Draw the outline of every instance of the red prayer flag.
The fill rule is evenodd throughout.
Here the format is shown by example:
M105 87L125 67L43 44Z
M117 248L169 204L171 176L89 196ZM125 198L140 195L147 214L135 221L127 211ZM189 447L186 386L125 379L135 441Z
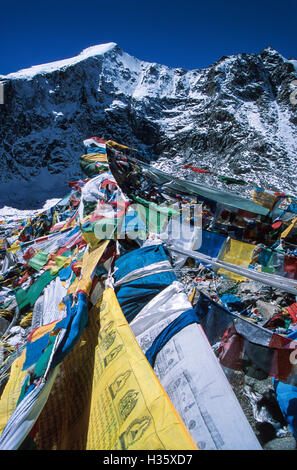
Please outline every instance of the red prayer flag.
M195 167L189 165L185 165L184 168L185 169L187 169L188 168L197 173L212 173L211 171Z

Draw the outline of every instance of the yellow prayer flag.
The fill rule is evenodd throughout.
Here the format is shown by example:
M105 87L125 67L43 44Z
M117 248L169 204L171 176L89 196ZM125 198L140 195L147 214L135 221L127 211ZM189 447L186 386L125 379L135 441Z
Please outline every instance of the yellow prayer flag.
M120 308L113 289L107 288L90 312L89 323L85 329L80 340L60 365L60 371L47 402L38 420L38 432L35 438L37 449L82 450L198 450L191 436L140 348Z
M11 415L15 409L19 398L23 382L27 374L27 370L23 371L22 369L24 361L25 361L26 351L24 350L20 357L17 358L13 363L11 367L10 376L1 396L0 403L0 435L1 435Z
M97 248L91 251L88 250L84 253L82 262L81 277L79 281L77 290L83 290L88 296L92 286L92 275L96 267L108 244L110 240L107 240L102 242Z
M229 239L226 244L220 260L226 262L239 266L243 267L248 268L251 262L253 253L255 248L255 245L239 241L233 239ZM218 269L218 274L225 275L230 278L234 280L243 281L247 278L223 268Z

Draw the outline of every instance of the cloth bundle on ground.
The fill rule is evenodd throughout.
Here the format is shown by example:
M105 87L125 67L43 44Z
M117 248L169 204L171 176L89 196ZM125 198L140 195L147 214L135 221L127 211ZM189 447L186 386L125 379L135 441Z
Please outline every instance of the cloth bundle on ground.
M175 407L185 423L198 447L205 450L252 449L260 449L260 446L248 422L241 409L232 389L215 356L200 325L198 316L192 308L181 283L174 281L172 284L153 297L130 323L131 328L136 337L139 344L155 371Z
M128 323L132 321L139 312L153 297L168 286L177 279L164 248L161 244L143 247L126 254L117 259L115 263L114 277L115 281L115 290L117 298Z

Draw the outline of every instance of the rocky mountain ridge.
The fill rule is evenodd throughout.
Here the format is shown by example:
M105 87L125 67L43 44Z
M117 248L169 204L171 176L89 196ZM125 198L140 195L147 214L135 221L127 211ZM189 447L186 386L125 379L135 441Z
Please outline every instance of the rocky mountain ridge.
M114 140L146 152L153 165L180 177L227 189L225 184L212 175L199 175L183 168L184 164L199 166L224 175L243 178L249 184L243 187L227 186L229 190L249 195L251 188L255 185L296 195L297 159L297 105L290 100L292 84L297 78L297 60L287 59L270 47L257 54L240 54L222 58L205 69L187 70L142 61L126 53L114 42L88 48L74 58L33 67L0 77L4 90L4 104L0 106L0 209L4 205L26 209L40 207L49 198L62 197L65 192L65 180L80 177L79 156L83 153L82 140L94 135Z

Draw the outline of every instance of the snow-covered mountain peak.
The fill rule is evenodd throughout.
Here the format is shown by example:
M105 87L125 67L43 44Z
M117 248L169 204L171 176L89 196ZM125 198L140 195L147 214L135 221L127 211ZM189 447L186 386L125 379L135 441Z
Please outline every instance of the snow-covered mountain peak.
M58 197L65 192L64 180L81 176L79 158L83 151L82 141L94 134L105 139L111 139L146 152L147 156L154 155L153 164L175 175L226 189L226 185L211 176L199 175L183 168L185 164L204 167L221 174L245 179L248 185L240 187L232 186L227 188L250 196L253 185L296 194L297 160L297 107L289 98L297 77L295 60L285 58L271 47L267 47L259 54L243 53L221 58L204 69L186 70L140 60L123 51L115 42L86 48L76 57L45 64L0 77L4 83L4 104L0 106L0 208L5 205L42 206L46 199ZM32 192L32 181L36 190ZM37 181L42 181L37 189Z
M104 54L117 47L117 43L112 42L104 44L96 45L87 48L81 51L77 56L70 58L56 61L39 65L34 66L11 73L7 75L1 75L1 79L16 78L24 78L28 79L33 77L38 74L49 73L61 69L65 67L74 65L88 58Z
M101 55L119 46L114 42L110 42L108 43L91 46L85 49L80 53L78 57L87 57L97 55Z

